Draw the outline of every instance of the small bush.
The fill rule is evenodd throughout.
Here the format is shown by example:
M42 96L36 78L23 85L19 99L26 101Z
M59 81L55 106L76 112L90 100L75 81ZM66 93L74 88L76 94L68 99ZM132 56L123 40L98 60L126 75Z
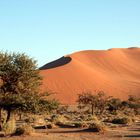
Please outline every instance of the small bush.
M117 124L130 124L134 121L130 118L128 117L124 117L122 118L116 118L112 120L112 123Z
M77 128L81 128L82 126L82 122L76 122L75 124L74 122L74 126Z
M77 128L81 128L88 127L88 124L84 122L78 122L74 123L74 126Z
M102 123L96 123L94 122L89 125L89 129L95 132L101 132L101 133L105 131L106 131L106 126Z
M34 132L34 128L33 130L32 126L25 124L21 126L16 129L15 134L16 135L30 135Z
M107 128L106 127L104 124L103 122L102 124L101 120L100 122L96 116L93 116L93 121L90 123L89 128L91 130L95 132L99 132L104 133L102 132L106 131Z

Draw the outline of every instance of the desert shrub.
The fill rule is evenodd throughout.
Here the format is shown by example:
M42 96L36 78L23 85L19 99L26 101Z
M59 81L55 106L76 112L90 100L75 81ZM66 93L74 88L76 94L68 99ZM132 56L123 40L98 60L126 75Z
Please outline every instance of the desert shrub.
M112 123L117 124L130 124L134 121L129 117L124 117L120 118L116 118L112 120Z
M96 116L92 116L92 121L90 123L88 128L93 131L96 132L101 132L101 133L105 131L106 129L107 131L107 129L104 123L99 120Z
M80 122L75 122L74 125L76 128L83 128L88 127L88 124L86 122L82 121Z
M89 129L95 132L101 132L101 133L107 130L106 126L102 123L100 122L101 123L95 122L94 122L89 125Z
M9 120L8 122L4 122L2 128L2 129L6 135L13 134L16 128L15 120L13 119Z
M27 124L25 124L17 128L14 134L17 135L30 135L34 132L34 128L31 126Z
M83 127L82 126L82 122L77 122L73 124L75 125L74 126L77 128Z

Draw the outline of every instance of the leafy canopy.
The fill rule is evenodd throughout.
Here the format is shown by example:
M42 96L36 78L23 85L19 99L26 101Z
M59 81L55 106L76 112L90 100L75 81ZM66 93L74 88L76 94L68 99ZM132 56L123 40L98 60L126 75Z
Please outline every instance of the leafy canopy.
M37 112L42 111L47 109L45 108L50 108L51 104L57 107L57 103L54 102L56 101L49 101L42 97L43 94L39 94L39 88L41 84L41 75L40 77L39 72L37 69L36 61L24 54L12 53L2 53L1 51L0 56L0 107L6 110L20 110L26 112ZM47 92L46 96L50 95Z

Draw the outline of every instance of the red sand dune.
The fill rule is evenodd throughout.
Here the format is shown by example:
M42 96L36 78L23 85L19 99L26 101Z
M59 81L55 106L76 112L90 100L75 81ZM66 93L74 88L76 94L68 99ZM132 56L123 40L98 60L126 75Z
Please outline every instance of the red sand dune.
M77 95L84 91L104 91L107 95L121 98L122 99L126 99L130 95L135 95L140 97L140 48L136 48L120 49L116 49L104 50L93 50L83 51L68 55L48 64L47 64L40 68L41 74L43 77L43 82L42 89L44 90L48 89L57 93L52 96L58 99L61 103L68 104L74 104L77 99Z

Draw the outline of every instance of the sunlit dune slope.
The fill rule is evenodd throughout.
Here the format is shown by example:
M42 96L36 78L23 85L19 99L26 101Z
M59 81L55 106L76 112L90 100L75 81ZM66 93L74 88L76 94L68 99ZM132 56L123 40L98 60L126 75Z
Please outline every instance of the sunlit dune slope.
M58 99L62 103L67 104L71 104L75 103L77 99L77 95L84 91L104 91L108 95L121 98L122 99L126 99L130 95L135 95L140 97L140 48L135 48L121 49L113 49L100 51L94 50L83 51L68 55L48 64L47 64L40 68L40 72L43 77L43 84L40 88L44 91L47 89L56 93L52 96Z

